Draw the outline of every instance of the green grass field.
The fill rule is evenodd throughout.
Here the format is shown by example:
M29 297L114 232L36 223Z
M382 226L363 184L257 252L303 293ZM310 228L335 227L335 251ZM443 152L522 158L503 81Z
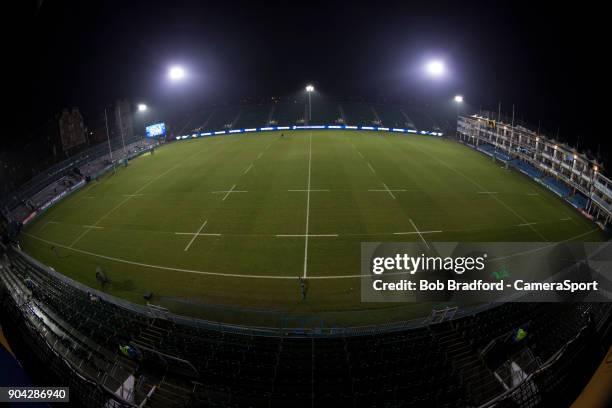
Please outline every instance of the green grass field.
M267 325L284 318L290 320L315 313L328 324L361 324L410 318L429 311L432 305L373 304L360 302L360 243L370 241L479 241L598 241L606 238L601 231L551 193L518 173L500 167L487 157L451 141L425 136L349 131L293 131L281 138L279 132L244 134L190 140L169 144L131 162L129 166L90 184L65 199L27 226L21 242L26 252L64 274L93 287L100 288L95 279L96 266L102 266L112 282L105 290L111 294L143 304L143 292L153 291L153 302L176 312L212 319ZM308 278L308 297L301 302L298 281L302 275Z

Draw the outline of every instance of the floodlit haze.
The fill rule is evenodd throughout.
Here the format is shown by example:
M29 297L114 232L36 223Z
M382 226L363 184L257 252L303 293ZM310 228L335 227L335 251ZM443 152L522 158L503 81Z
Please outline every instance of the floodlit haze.
M507 114L515 103L518 117L560 133L561 138L597 150L597 121L577 119L592 114L593 95L604 75L601 68L588 63L604 38L602 25L596 23L597 13L571 5L508 1L488 2L242 2L68 1L60 2L44 1L27 16L17 48L27 69L20 73L30 88L26 98L30 107L24 124L34 128L64 106L79 106L86 120L120 97L179 112L196 109L204 104L227 101L236 102L242 97L287 96L303 92L305 84L314 83L318 94L344 99L362 97L371 101L385 101L454 108L453 95L463 94L465 109L496 108L498 100ZM423 75L424 64L434 59L442 64L429 67L443 72L443 80L434 81ZM179 63L184 81L167 81L168 68Z

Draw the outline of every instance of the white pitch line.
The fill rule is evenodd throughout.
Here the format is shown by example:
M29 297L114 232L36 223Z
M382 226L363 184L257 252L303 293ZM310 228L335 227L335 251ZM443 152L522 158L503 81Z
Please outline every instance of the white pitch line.
M308 249L309 227L310 198L311 182L311 169L312 147L312 131L310 131L309 138L309 153L308 166L307 197L306 209L305 234L304 262L303 269L303 278L307 278L307 267Z
M422 235L422 234L418 229L416 225L413 221L412 219L409 219L410 222L415 230L415 231L419 236L422 241L427 247L429 249L430 249L429 245Z
M215 272L195 270L165 266L142 263L114 257L74 248L55 242L44 239L26 232L22 234L45 243L86 255L119 263L161 270L177 271L178 272L202 275L227 277L236 278L259 279L276 279L295 280L295 275L254 275L231 273ZM341 279L367 277L371 277L371 274L361 274L357 275L338 275L312 276L308 279ZM600 230L598 227L560 242L568 242L588 235ZM549 248L553 245L549 245L532 251ZM391 272L388 274L403 274L411 272L405 272L397 273ZM496 258L496 260L506 258Z
M563 221L568 221L572 219L570 218L563 218L559 220Z
M231 194L234 189L235 189L236 185L233 185L229 191L227 191L227 192L223 198L222 201L225 201L227 197L228 197L230 193Z
M376 172L369 162L367 162L367 164L371 171L375 174L376 174Z
M328 189L294 189L292 190L288 190L286 191L293 192L327 192L331 191Z
M484 191L481 191L477 192L477 194L498 194L498 192Z
M307 235L303 234L277 234L276 237L337 237L340 235L336 234L311 234Z
M122 196L127 197L136 197L143 196L143 194L125 194Z
M396 199L395 195L392 192L384 182L382 182L382 183L386 190L391 196L394 200Z
M261 158L263 154L264 153L259 153L259 154L256 159L257 160Z
M134 195L139 193L151 184L171 171L181 165L179 163L160 174L155 177L143 185L137 190L132 194ZM117 209L130 200L131 196L128 196L122 201L106 213L95 222L93 225L94 227L111 214ZM85 235L93 228L88 228L71 243L70 248L71 248Z
M192 238L185 248L184 251L188 251L188 250L191 245L195 240L207 223L207 219L202 225L197 232Z
M230 192L233 194L234 193L247 193L250 191L238 190L232 190L234 191L228 190L224 190L220 191L213 191L210 193L215 194L224 194Z
M536 222L530 222L532 223L527 223L517 224L516 226L520 227L529 226L535 225L538 223Z
M69 248L71 248L86 234L91 230L89 229L87 229L82 232L82 233L78 235L74 241L70 244Z
M363 159L365 159L365 158L362 153L358 150L357 151L358 155Z
M176 232L173 234L178 235L188 235L207 236L220 236L223 234L217 233L200 233L182 232Z
M84 228L102 229L104 228L99 226L93 225L83 225Z
M408 190L404 189L370 189L366 191L373 192L386 192L390 191L395 192L405 192Z
M243 173L243 175L248 173L249 171L253 166L252 162L248 167Z
M429 154L421 149L418 148L416 149L423 153L429 157L433 160L437 161L444 166L453 171L467 180L479 189L479 190L484 191L487 189L481 185L477 182L454 167L449 165L444 161L435 156ZM539 236L542 240L547 242L549 241L541 232L536 229L529 223L519 214L511 207L495 195L490 195L492 199L496 201L510 212L517 218L524 223L529 226L531 230Z
M265 150L268 150L270 148L271 144L270 144L266 146Z
M438 230L433 230L429 231L421 231L401 232L396 232L392 234L394 235L405 235L424 234L428 234L441 233L444 231Z

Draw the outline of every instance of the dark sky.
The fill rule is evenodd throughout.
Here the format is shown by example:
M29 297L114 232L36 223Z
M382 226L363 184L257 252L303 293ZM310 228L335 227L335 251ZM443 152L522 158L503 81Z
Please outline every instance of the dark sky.
M360 96L373 101L381 99L442 106L456 93L464 94L470 109L496 108L499 100L508 114L514 102L519 117L555 132L559 129L560 138L574 144L579 136L581 145L606 154L611 144L599 136L600 121L593 119L595 99L608 81L604 11L582 3L504 2L434 1L302 2L164 1L44 1L32 10L24 27L29 33L20 49L31 70L28 81L30 85L28 126L35 127L64 106L79 106L87 120L120 96L161 108L189 111L213 102L238 101L241 96L286 96L299 92L307 82L313 82L321 93L341 99ZM437 83L422 77L420 70L424 59L433 56L445 59L450 77ZM166 70L171 63L184 64L191 77L183 86L170 87L165 78Z

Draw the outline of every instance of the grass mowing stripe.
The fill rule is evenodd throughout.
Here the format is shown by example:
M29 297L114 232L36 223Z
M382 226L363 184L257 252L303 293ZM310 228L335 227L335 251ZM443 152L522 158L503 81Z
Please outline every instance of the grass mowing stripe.
M306 214L305 229L305 241L304 254L303 277L306 278L307 276L307 262L308 256L309 222L310 205L311 173L312 151L312 131L310 131L309 136L309 146L308 169L307 192Z

